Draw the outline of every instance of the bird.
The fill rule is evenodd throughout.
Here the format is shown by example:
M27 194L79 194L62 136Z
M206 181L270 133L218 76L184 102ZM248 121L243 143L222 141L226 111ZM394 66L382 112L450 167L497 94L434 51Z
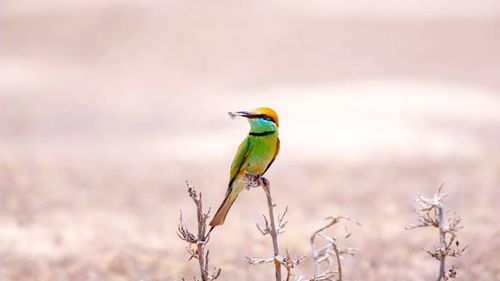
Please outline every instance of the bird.
M247 136L239 146L231 165L228 187L223 201L209 224L211 227L209 234L215 227L223 224L230 209L241 191L248 187L249 183L248 178L258 179L268 170L278 155L280 148L278 116L273 109L266 107L260 107L250 111L229 112L230 116L235 117L239 116L247 118L250 125L250 130Z

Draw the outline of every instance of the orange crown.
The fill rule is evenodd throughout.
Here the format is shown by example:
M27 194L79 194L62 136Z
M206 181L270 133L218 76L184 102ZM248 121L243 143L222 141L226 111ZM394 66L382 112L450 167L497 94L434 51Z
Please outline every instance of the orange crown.
M253 110L252 113L257 114L264 114L271 118L275 124L279 127L278 115L277 114L273 109L266 107L260 107Z

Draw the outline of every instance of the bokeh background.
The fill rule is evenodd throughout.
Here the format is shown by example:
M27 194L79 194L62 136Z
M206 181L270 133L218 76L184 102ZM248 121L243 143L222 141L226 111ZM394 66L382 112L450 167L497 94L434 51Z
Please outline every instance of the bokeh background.
M345 275L350 280L431 280L437 271L437 262L421 251L439 242L435 229L405 230L404 226L412 222L411 204L414 194L431 195L443 182L448 193L447 208L463 218L462 244L470 245L464 256L452 261L460 266L458 280L500 280L500 207L500 2L493 0L347 1L175 1L90 0L4 1L0 5L0 280L177 280L197 274L196 262L189 261L182 242L175 235L180 208L188 222L194 225L194 207L186 194L185 180L191 181L204 195L205 205L216 208L224 196L232 156L249 128L244 120L229 120L226 112L270 105L280 114L282 150L268 174L279 211L289 206L289 221L286 233L280 237L281 247L297 255L309 255L308 238L326 216L339 214L356 218L363 227L350 227L353 236L342 244L360 249L354 258L345 258ZM273 266L252 267L246 264L245 255L268 256L273 252L267 237L262 237L254 227L266 210L262 191L243 192L224 225L213 233L210 247L213 264L223 268L221 280L272 280ZM296 269L297 275L312 275L310 261Z

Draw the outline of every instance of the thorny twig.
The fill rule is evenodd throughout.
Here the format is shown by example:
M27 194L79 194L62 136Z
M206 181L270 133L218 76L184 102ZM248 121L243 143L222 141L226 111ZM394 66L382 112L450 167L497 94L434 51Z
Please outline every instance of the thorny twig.
M340 248L337 243L337 239L335 237L324 235L321 232L333 226L343 220L348 221L360 226L361 224L355 220L348 217L338 216L336 217L327 217L326 219L330 220L329 223L314 232L310 239L312 254L315 265L315 276L309 279L304 279L301 277L296 281L342 281L343 279L341 261L341 257L345 254L354 255L355 249L353 248ZM328 242L328 244L318 249L315 242L318 236L322 238ZM321 263L326 263L327 265L323 271L321 271ZM344 227L347 233L344 238L349 238L351 234L347 231L347 227ZM334 263L332 258L335 258L335 262L337 266L336 270L332 269Z
M419 195L415 198L414 212L418 223L409 225L405 228L408 230L424 227L435 227L439 229L440 240L439 247L433 247L435 249L426 251L430 256L440 261L439 268L439 274L436 281L454 279L457 274L456 270L457 266L453 265L446 273L446 267L445 262L447 256L452 257L456 257L461 256L468 246L462 247L457 239L457 233L462 227L460 226L461 218L457 216L445 220L444 199L447 195L446 193L442 193L443 185L441 185L436 194L434 194L432 198L429 198Z
M269 181L261 176L261 178L253 179L249 178L249 182L248 187L262 186L266 194L269 214L269 219L263 214L264 222L264 226L260 226L257 222L256 226L262 235L270 235L273 243L274 256L271 258L257 258L248 256L246 257L249 263L253 265L261 264L274 263L275 265L275 275L276 281L282 281L281 272L281 266L285 267L287 272L286 281L289 281L292 275L292 269L297 265L304 261L306 257L298 257L292 258L289 254L287 249L286 256L282 257L279 252L278 242L277 238L279 234L284 233L287 221L284 219L289 208L286 208L282 216L278 215L278 225L275 224L274 209L275 205L272 200Z
M285 232L285 228L288 221L284 221L284 219L288 210L288 205L285 209L284 213L282 215L278 214L278 224L276 227L276 231L279 235ZM257 223L256 224L257 229L261 232L262 235L266 235L271 233L270 224L265 215L263 215L264 223L264 227L263 227Z
M209 216L210 209L205 213L203 213L202 198L202 194L197 192L194 186L186 182L188 189L188 193L196 205L197 213L198 231L197 235L190 232L186 226L185 222L183 220L182 211L180 215L177 234L179 238L187 242L189 246L185 247L190 255L189 261L193 258L197 259L199 264L201 279L203 281L216 280L220 275L221 269L214 268L211 273L209 269L209 250L205 251L206 246L209 241L209 237L206 236L206 222ZM196 244L195 248L191 247Z
M286 253L286 255L282 262L280 263L284 266L287 271L286 281L289 281L291 277L293 274L291 270L304 261L305 261L305 257L303 256L296 257L292 258L289 253L287 248Z

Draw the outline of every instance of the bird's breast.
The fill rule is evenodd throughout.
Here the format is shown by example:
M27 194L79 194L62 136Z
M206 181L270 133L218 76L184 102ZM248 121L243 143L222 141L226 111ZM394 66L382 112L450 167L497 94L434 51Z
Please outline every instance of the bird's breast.
M254 137L252 140L252 150L246 161L245 169L247 173L255 175L261 175L266 169L273 159L276 153L278 139L277 136L271 136L267 137Z

